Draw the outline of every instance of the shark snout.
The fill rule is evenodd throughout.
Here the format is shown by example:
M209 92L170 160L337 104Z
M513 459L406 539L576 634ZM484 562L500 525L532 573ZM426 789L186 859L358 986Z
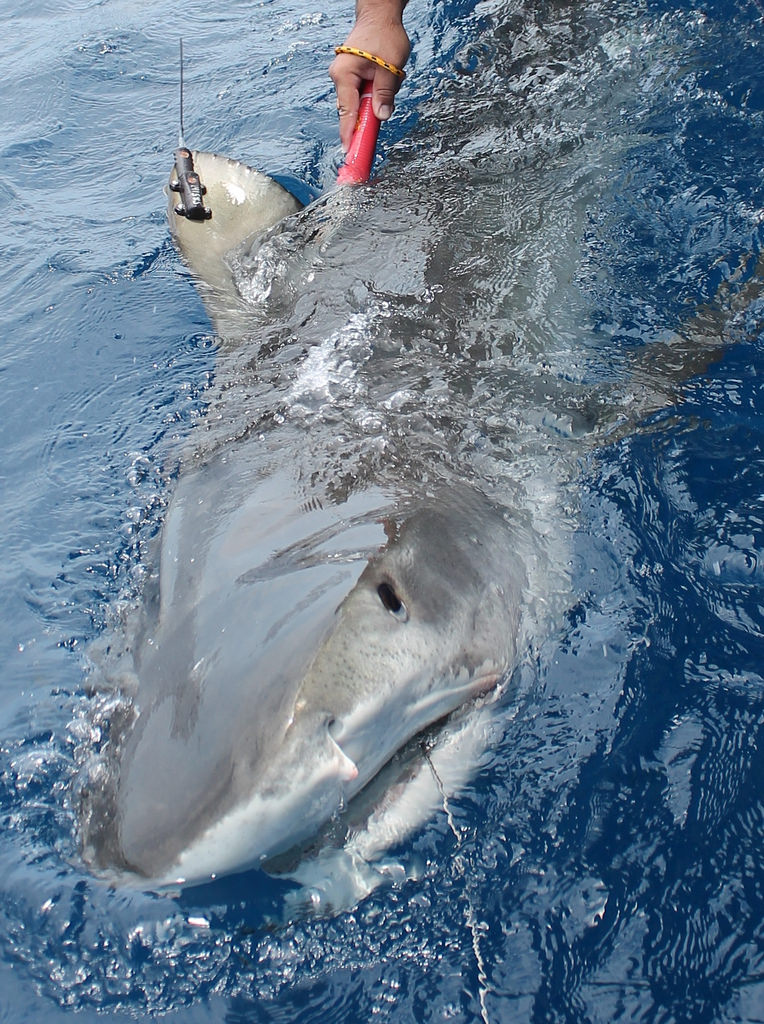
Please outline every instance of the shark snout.
M337 722L328 715L298 715L289 724L280 743L257 774L259 778L238 805L190 844L163 879L163 883L202 881L213 873L224 872L246 864L257 864L286 852L306 839L325 821L344 807L356 790L359 771L355 763L342 749L331 734ZM253 766L242 767L242 772L251 772Z

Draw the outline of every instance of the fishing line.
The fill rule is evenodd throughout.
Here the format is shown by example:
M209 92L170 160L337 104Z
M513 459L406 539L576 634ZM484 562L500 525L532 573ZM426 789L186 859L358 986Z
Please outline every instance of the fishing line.
M457 869L464 883L462 897L465 902L465 924L470 935L472 951L475 960L478 988L478 1000L480 1008L480 1019L483 1024L490 1024L487 1007L487 997L489 990L489 981L481 946L481 934L486 928L477 919L472 899L469 891L470 883L464 868L463 856L459 854L455 859ZM442 799L442 804L448 825L457 841L457 848L461 847L463 833L458 829L451 810L448 795L442 780L431 758L429 749L423 744L423 755L431 771Z

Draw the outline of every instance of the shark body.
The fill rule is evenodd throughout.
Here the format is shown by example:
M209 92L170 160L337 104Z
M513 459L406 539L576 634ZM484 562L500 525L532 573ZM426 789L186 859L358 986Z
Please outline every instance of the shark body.
M527 578L523 526L477 488L454 479L417 493L417 488L366 484L336 503L305 502L294 490L276 449L248 441L221 449L180 475L162 529L155 598L147 601L130 644L130 709L112 730L107 779L85 789L82 849L96 869L151 885L189 885L270 861L309 839L342 811L414 737L468 702L486 698L513 669L527 634ZM170 208L171 228L219 333L227 339L242 326L241 300L228 262L233 250L298 210L299 204L274 181L245 166L212 154L194 153L211 212L210 220L188 221ZM441 796L442 780L431 762L430 784L407 825L412 828Z

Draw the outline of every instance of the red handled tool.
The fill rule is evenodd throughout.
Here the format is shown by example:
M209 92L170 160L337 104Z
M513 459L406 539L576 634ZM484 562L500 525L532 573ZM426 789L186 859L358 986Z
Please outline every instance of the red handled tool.
M372 81L367 81L362 89L356 128L343 164L338 171L337 184L355 184L364 183L369 180L374 159L380 124L379 119L374 115L372 107Z

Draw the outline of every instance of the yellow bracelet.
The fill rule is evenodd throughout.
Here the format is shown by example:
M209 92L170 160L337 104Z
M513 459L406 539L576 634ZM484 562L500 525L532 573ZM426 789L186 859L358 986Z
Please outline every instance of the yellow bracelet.
M340 45L335 48L335 55L346 54L360 57L372 62L397 76L401 80L405 79L406 75L405 71L377 56L365 51L350 46Z

